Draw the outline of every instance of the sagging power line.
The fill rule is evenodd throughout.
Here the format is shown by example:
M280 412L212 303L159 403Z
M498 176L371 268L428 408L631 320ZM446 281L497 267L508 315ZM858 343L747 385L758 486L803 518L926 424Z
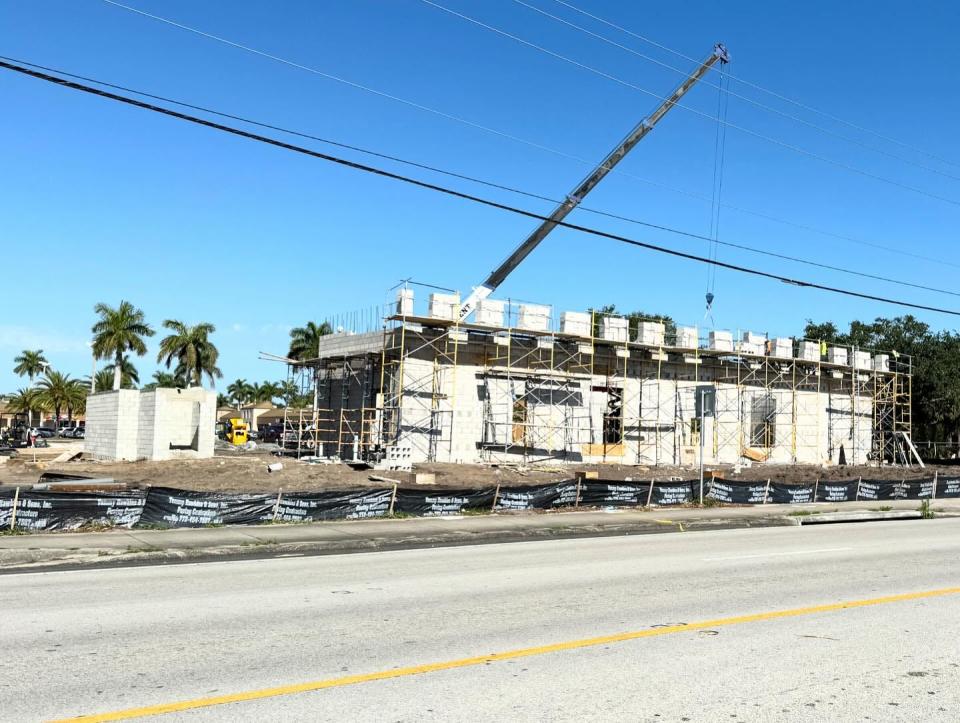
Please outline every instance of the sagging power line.
M317 151L276 139L114 93L4 61L0 61L0 67L44 81L168 116L333 163L339 165L422 188L533 219L548 221L550 217L472 194ZM891 298L789 277L760 269L728 263L584 226L563 221L556 221L558 226L671 256L707 264L758 277L846 296L960 317L960 311Z

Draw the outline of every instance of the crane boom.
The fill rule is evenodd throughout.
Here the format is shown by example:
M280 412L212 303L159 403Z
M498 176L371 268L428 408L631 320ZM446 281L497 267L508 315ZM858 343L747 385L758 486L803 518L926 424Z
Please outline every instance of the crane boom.
M461 305L459 315L462 321L475 309L478 302L488 297L505 279L568 214L578 206L586 195L646 136L672 107L703 77L716 62L727 63L729 58L725 45L718 43L709 57L660 104L652 114L638 123L617 146L603 160L557 207L510 255L507 259L496 268L480 286L476 287Z

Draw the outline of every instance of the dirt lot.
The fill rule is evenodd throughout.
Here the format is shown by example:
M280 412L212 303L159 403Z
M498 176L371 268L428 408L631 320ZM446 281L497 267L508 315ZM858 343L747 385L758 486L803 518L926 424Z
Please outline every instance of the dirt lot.
M385 482L369 478L373 474L397 480L404 486L415 486L415 475L410 473L355 470L344 464L312 464L291 459L279 459L264 451L257 450L249 452L218 453L213 459L160 462L108 462L80 461L56 464L48 461L33 462L25 455L0 465L0 485L33 485L44 471L68 473L99 478L109 477L134 487L161 486L198 490L241 492L275 491L279 488L292 492L384 486ZM539 465L530 467L444 464L415 465L415 472L434 472L437 487L470 488L497 485L530 485L571 478L579 472L595 472L604 480L692 479L698 476L697 468L632 466L611 464L597 465ZM818 479L846 479L855 478L896 480L931 476L936 468L943 474L960 474L957 467L934 467L905 469L898 467L829 467L782 465L754 465L737 473L728 466L710 466L707 471L730 479L802 482ZM284 469L274 473L267 473L267 465L280 461Z

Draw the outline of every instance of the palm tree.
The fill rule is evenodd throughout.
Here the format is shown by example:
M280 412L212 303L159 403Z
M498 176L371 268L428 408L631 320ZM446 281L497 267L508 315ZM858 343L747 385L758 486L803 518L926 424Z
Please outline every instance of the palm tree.
M120 390L122 382L122 373L125 352L131 351L140 356L146 355L147 349L143 338L152 336L156 333L151 326L146 323L143 311L134 307L129 301L122 301L116 309L101 302L93 308L100 318L92 327L93 339L93 352L96 358L113 360L114 390Z
M96 393L107 391L113 389L114 375L112 371L113 370L101 369L96 372L94 379L94 388ZM89 389L89 376L86 380Z
M291 339L288 354L288 358L299 360L311 359L319 355L319 346L321 337L332 333L332 328L326 321L318 325L310 320L304 327L293 328L290 332Z
M273 402L274 397L281 396L282 391L280 385L277 383L266 381L259 385L258 386L258 393L256 396L256 401Z
M157 370L152 375L153 381L143 385L142 388L145 391L153 390L159 388L183 388L185 385L184 379L176 374Z
M24 413L28 415L28 426L32 426L32 414L34 410L41 411L44 407L38 390L34 388L21 388L15 393L9 396L7 403L14 412L19 413Z
M55 422L59 422L61 410L72 406L76 401L76 392L77 380L72 380L69 375L52 370L48 370L44 378L37 383L38 398L43 406L54 411L55 417Z
M120 388L125 389L134 389L139 382L139 375L135 366L128 357L124 357L121 366L121 384ZM104 367L104 371L108 372L112 377L114 374L115 362Z
M228 386L226 391L230 396L238 409L251 398L252 387L243 379L237 379Z
M72 420L75 413L81 414L85 412L87 398L89 387L89 382L84 382L78 379L71 381L66 400L68 420Z
M194 383L198 386L202 386L203 376L207 375L213 387L216 377L223 377L217 365L219 353L215 345L209 340L209 336L215 332L215 325L208 323L201 323L191 326L181 321L168 319L163 322L163 326L173 332L161 340L157 359L169 369L174 359L178 361L174 374L186 379L188 388Z
M32 384L35 377L39 376L49 364L43 354L43 350L23 350L20 355L14 358L15 366L13 372L19 376L27 376Z
M230 399L226 394L219 393L217 396L217 407L218 409L230 406Z

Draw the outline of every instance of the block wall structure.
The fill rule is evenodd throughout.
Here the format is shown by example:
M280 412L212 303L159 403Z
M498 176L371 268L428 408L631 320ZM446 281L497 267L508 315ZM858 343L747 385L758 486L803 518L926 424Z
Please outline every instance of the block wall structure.
M415 462L610 462L649 465L694 465L703 453L704 462L836 463L842 455L849 464L899 460L901 438L910 431L910 359L895 355L877 365L853 364L864 352L851 348L847 363L832 363L818 341L814 355L804 343L780 337L768 342L760 335L726 333L731 343L718 346L719 333L700 339L688 326L662 333L656 324L602 320L596 314L574 334L547 328L520 328L509 320L524 318L506 311L507 325L497 326L407 314L387 316L383 331L335 334L322 339L318 358L290 366L290 373L315 403L290 422L305 453L349 459L381 456L389 449L398 450Z
M182 458L208 458L213 457L216 413L216 393L201 388L179 389L161 389L148 391L126 390L102 392L88 396L85 444L85 452L97 459L131 461L141 460L154 461Z

